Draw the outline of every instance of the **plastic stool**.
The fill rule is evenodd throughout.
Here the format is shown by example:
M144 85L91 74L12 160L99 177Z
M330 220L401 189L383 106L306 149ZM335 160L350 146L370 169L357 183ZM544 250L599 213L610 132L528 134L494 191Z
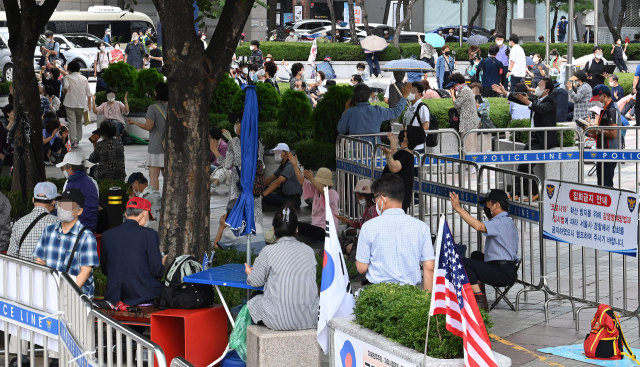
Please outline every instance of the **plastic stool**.
M243 362L235 350L233 350L228 353L222 361L220 365L220 367L246 367L246 362Z

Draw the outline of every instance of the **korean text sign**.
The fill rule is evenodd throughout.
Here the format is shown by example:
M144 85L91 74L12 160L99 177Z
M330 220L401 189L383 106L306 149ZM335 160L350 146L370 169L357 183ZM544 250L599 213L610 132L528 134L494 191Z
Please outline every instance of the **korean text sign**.
M636 257L638 245L638 194L628 191L574 184L550 180L546 180L544 187L544 238L577 245Z

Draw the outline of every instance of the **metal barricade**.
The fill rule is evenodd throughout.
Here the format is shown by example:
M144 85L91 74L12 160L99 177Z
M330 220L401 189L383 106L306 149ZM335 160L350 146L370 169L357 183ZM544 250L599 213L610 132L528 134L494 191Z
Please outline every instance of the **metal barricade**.
M66 273L60 273L59 294L58 305L61 312L60 319L59 332L60 340L63 346L60 350L59 357L59 364L66 367L70 362L74 361L81 367L88 366L89 356L96 352L94 347L92 330L88 320L89 315L92 309L92 303L88 296L84 295L71 276Z
M337 190L339 194L339 209L342 215L348 218L360 218L363 213L363 208L360 208L353 196L353 190L358 180L363 179L373 179L372 161L373 159L373 143L350 136L338 135L336 142L336 162L337 184Z
M182 357L175 357L171 362L171 367L194 367L192 364L187 361Z

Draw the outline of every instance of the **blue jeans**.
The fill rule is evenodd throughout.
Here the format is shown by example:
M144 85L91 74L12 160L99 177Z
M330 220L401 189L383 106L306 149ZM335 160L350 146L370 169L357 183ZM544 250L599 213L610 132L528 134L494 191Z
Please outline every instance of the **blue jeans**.
M515 87L518 83L523 82L524 77L516 77L512 75L511 76L510 90L513 91L515 90Z
M374 75L377 77L382 75L381 72L380 67L376 53L365 53L366 61L368 63L369 69L369 73L372 77ZM373 67L375 63L375 72L374 74L374 69Z
M564 42L566 36L566 32L565 34L558 34L557 37L558 42Z

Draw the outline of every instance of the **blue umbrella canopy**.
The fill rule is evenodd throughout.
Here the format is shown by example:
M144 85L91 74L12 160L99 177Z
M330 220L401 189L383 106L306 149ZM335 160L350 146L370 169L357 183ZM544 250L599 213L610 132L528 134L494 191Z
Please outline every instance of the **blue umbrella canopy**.
M236 236L241 236L256 232L254 212L254 206L253 187L256 171L258 152L258 105L256 89L254 85L243 84L242 88L246 92L244 112L241 127L240 140L241 138L241 163L240 178L241 192L233 208L229 214L225 223ZM249 246L246 251L250 253Z
M424 34L424 42L428 43L434 47L441 47L445 45L445 39L441 36L435 33L428 33Z

